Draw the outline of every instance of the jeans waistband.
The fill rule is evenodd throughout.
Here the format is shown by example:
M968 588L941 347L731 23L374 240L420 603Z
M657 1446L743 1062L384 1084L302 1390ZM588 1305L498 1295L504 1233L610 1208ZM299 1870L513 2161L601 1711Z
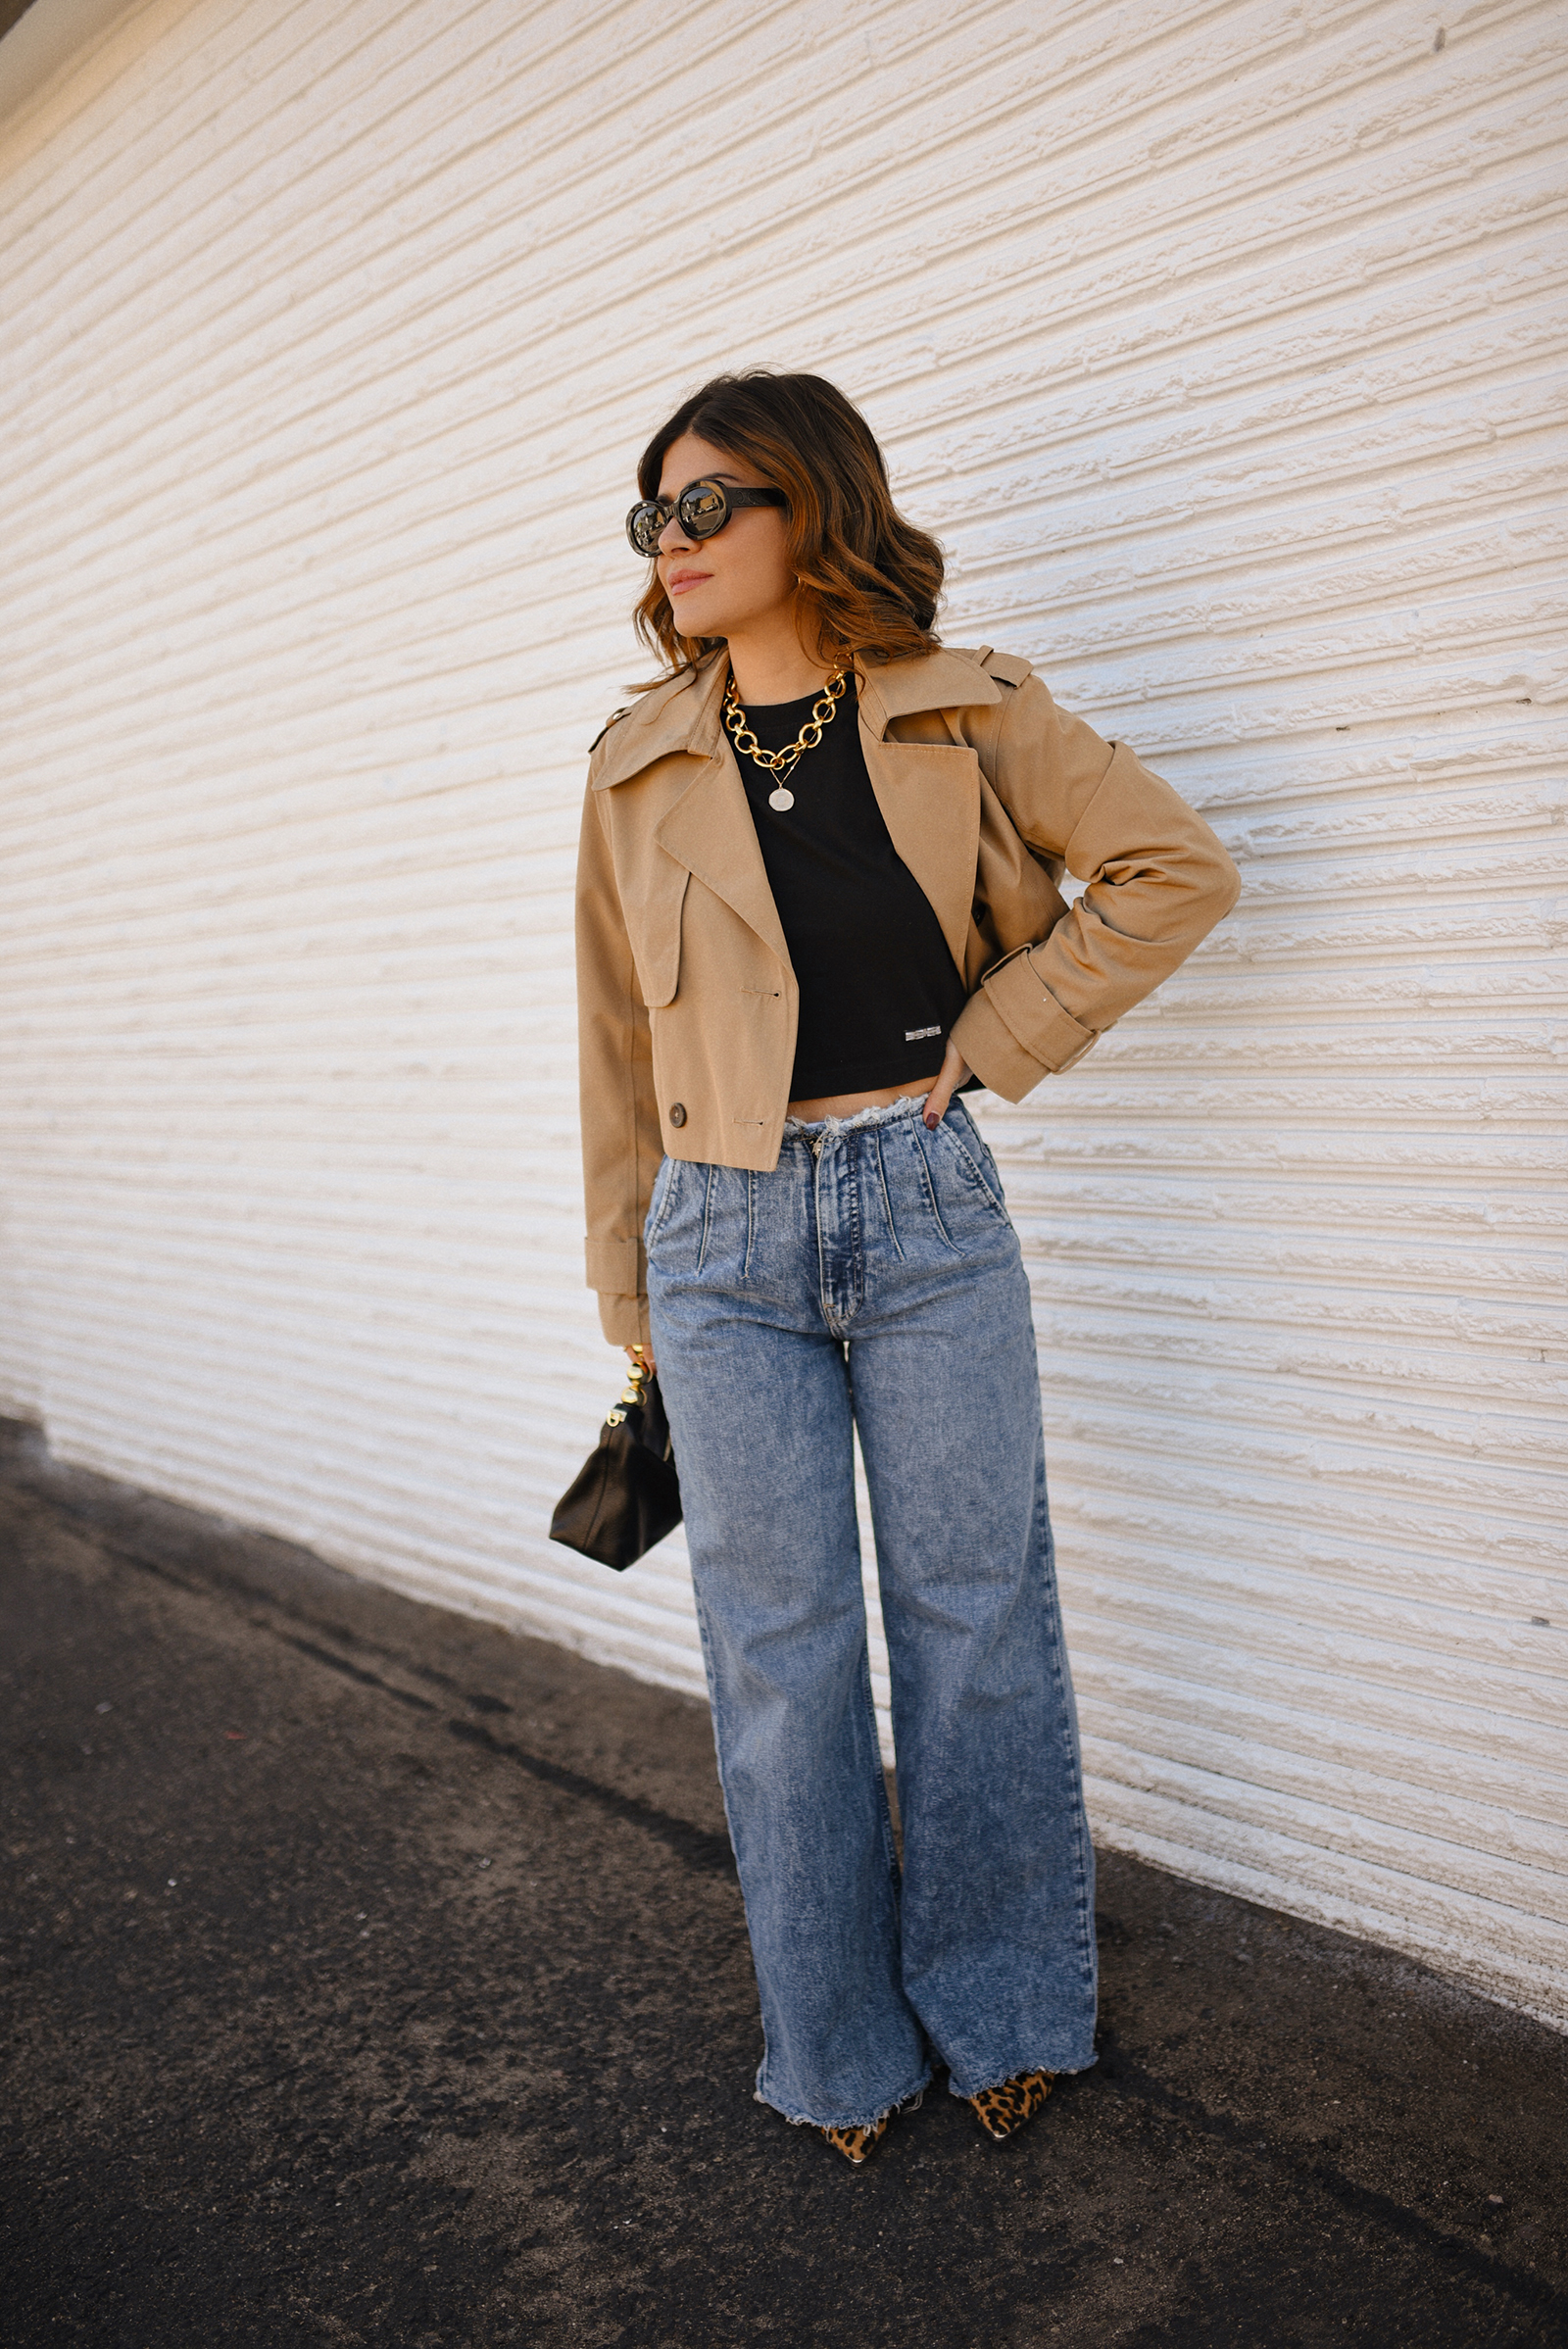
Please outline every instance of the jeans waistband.
M906 1095L891 1103L870 1106L844 1118L830 1117L809 1122L787 1116L783 1130L784 1140L796 1138L812 1143L828 1142L845 1133L867 1127L878 1126L916 1114L922 1110L927 1095Z

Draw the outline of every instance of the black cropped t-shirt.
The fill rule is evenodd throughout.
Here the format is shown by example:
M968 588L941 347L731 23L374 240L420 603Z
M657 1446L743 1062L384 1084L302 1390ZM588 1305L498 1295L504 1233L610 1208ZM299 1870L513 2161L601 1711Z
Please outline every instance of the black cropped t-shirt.
M853 677L816 748L804 754L787 780L795 805L781 813L768 805L776 780L737 750L737 759L800 993L799 1030L790 1096L792 1100L874 1091L934 1076L941 1065L949 1033L966 1000L965 987L928 899L896 852L875 798L860 744ZM781 749L799 736L817 696L786 704L746 707L747 723L763 749Z

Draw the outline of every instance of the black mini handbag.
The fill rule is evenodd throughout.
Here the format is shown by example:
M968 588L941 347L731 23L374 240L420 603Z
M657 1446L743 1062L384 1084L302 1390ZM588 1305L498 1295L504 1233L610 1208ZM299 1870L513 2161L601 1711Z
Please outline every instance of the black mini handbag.
M682 1507L667 1420L656 1379L640 1362L632 1362L625 1391L608 1414L597 1446L555 1508L549 1537L618 1572L629 1567L681 1522Z

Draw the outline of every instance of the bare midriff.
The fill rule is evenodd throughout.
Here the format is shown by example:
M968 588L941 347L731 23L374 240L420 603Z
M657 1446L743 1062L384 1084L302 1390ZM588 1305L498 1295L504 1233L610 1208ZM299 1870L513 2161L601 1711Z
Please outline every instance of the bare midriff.
M919 1097L928 1094L937 1083L939 1071L927 1079L906 1081L895 1086L869 1092L790 1101L787 1114L803 1122L814 1122L828 1117L841 1118L852 1116L866 1108L886 1106L907 1096Z

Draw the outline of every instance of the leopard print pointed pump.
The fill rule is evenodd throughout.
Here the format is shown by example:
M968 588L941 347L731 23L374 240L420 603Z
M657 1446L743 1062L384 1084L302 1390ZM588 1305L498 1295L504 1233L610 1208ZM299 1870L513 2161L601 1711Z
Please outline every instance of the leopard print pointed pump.
M1038 2114L1047 2100L1054 2076L1041 2070L1014 2076L997 2087L981 2091L967 2099L988 2134L998 2139L1006 2137Z
M822 2127L820 2134L855 2166L862 2165L888 2129L892 2115L886 2115L868 2127L844 2128Z

